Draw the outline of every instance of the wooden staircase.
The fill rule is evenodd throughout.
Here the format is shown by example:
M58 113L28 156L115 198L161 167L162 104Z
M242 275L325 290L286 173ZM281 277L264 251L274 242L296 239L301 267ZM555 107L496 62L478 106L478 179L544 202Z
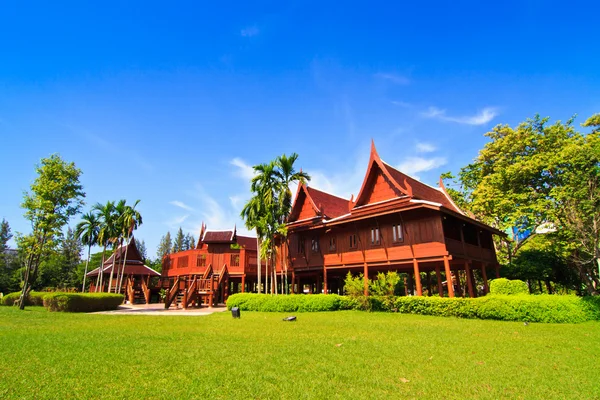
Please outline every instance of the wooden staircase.
M207 304L210 308L222 301L225 302L228 295L228 291L229 273L227 264L224 264L222 268L218 271L214 271L212 265L208 266L203 275L195 275L192 279L185 282L178 277L170 289L165 299L165 308L168 309L174 302L186 309L195 303L202 304Z

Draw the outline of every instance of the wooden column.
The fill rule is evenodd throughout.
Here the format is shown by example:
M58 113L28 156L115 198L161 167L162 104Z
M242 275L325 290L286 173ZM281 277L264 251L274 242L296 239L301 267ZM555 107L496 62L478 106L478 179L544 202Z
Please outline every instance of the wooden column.
M244 293L245 293L245 282L246 274L243 274L241 280L241 292Z
M438 289L438 293L440 297L443 297L444 294L443 289L441 274L440 267L439 265L436 265L435 269L437 282Z
M486 266L488 266L484 263L483 265L482 263L481 273L482 271L482 276L484 284L484 293L487 295L489 293L489 289L487 277Z
M316 288L315 292L318 294L320 294L322 290L322 281L321 276L319 273L317 276Z
M364 295L367 296L368 296L368 279L369 281L368 274L368 265L365 261L364 266Z
M405 277L403 278L404 284L405 296L408 296L409 295L409 291L407 277Z
M473 280L472 271L470 267L470 263L469 262L465 262L465 267L469 296L472 298L476 297L475 296L473 284Z
M416 290L416 295L418 296L422 296L422 286L418 261L415 259L413 259L413 266L415 278Z
M464 297L463 294L463 292L460 281L460 270L458 269L457 268L454 272L456 278L458 294L456 295L459 296Z
M431 296L432 294L431 276L430 271L427 271L426 274L426 278L427 286L428 296Z
M497 264L495 266L496 277L497 279L500 278L500 266L501 265Z
M292 268L292 277L291 281L292 281L291 293L294 294L296 293L296 279L295 272Z
M408 284L408 291L410 295L414 295L414 283L412 274L409 270L409 272L407 272Z
M328 294L328 289L327 274L327 270L325 266L324 265L323 272L323 282L324 294Z
M448 292L448 296L452 298L455 297L453 284L449 261L448 256L444 256L444 261L445 273L447 282Z

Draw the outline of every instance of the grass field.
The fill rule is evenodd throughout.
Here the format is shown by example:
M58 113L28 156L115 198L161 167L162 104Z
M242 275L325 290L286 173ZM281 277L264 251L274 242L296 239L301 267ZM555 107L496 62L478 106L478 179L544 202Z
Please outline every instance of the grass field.
M0 306L0 398L66 399L71 398L273 398L335 398L496 399L500 398L587 399L600 398L600 322L572 325L530 324L379 313L367 313L354 311L298 314L298 322L282 322L283 314L246 312L236 321L227 313L199 317L94 315L53 313L34 307L22 312L14 308Z

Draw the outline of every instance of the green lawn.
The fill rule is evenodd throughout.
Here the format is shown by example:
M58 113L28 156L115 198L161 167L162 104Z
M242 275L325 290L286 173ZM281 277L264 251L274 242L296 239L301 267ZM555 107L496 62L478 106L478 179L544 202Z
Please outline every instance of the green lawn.
M66 399L71 398L273 398L336 398L495 399L502 398L587 399L600 398L600 322L572 325L530 324L406 315L349 311L341 312L297 314L298 322L282 322L283 314L243 312L241 320L235 320L227 313L196 317L126 316L49 313L35 306L24 311L0 306L0 398Z

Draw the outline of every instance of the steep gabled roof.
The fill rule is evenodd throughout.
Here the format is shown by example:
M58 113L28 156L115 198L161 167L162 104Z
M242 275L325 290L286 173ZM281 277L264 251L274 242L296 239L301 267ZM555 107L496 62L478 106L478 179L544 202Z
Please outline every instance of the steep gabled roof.
M445 190L442 182L440 188L435 188L417 180L403 173L395 168L384 162L383 163L390 175L397 181L405 182L405 184L411 187L412 192L412 196L414 199L426 201L440 204L444 207L452 211L464 214L452 200Z
M303 216L301 220L330 218L335 218L348 212L348 208L349 200L345 199L323 191L313 188L301 183L298 188L294 202L288 220L289 223L296 222L299 220L302 210L310 206L311 212L309 216Z
M235 228L234 230L220 231L205 231L204 235L201 242L208 243L234 243L235 241L236 233Z
M349 200L345 199L323 191L312 188L307 186L306 188L314 204L316 204L320 214L330 219L348 213L348 208Z
M111 265L116 258L117 262L123 262L123 258L125 257L125 253L127 253L127 263L132 262L139 262L143 264L142 256L137 248L134 237L132 236L128 245L124 246L119 246L115 252L104 262L104 265Z

